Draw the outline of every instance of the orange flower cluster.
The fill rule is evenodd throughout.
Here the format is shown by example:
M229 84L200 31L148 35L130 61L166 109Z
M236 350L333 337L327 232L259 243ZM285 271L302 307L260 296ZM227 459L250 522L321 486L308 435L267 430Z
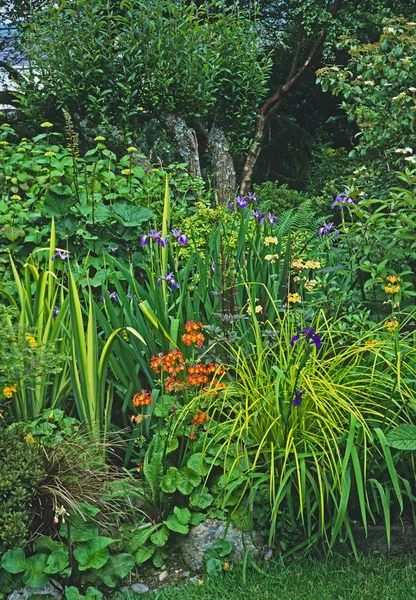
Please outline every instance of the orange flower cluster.
M142 423L143 419L143 415L132 415L131 418L131 422L137 424L138 424Z
M185 365L182 353L178 350L170 349L167 355L159 354L156 356L152 356L150 365L153 371L158 375L161 371L166 372L173 376L177 375L179 373L185 369Z
M140 392L135 394L132 401L132 404L137 407L138 406L151 405L152 403L151 393L147 390L144 389Z
M185 390L186 388L186 384L184 381L176 380L175 376L171 376L166 379L165 384L166 391L169 393L172 392L180 392Z
M184 326L186 333L182 336L182 340L185 344L185 345L189 346L193 343L200 347L203 345L205 338L203 334L199 330L203 327L202 323L191 320L186 322Z
M202 363L197 364L188 366L188 374L186 378L187 384L190 386L198 386L207 384L209 380L207 374L207 365Z
M191 425L194 426L198 425L202 425L206 422L209 421L209 417L205 411L201 411L195 415L194 416L191 421Z

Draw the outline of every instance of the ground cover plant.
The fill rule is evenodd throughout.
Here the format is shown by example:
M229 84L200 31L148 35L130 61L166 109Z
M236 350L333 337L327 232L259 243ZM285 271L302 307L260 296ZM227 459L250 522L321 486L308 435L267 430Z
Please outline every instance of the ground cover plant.
M285 16L285 5L250 7L220 3L69 2L52 6L47 0L34 7L15 7L21 48L34 50L27 77L14 97L19 109L0 125L0 504L0 599L17 587L54 586L65 599L117 597L119 587L140 581L143 573L166 566L199 533L221 524L222 536L202 548L195 587L155 592L157 598L179 597L183 594L258 595L258 576L278 583L285 595L343 597L346 579L372 572L366 584L350 588L348 597L394 597L384 578L404 565L394 598L411 589L412 558L384 561L361 557L357 532L382 527L388 549L394 525L415 526L416 286L414 130L413 54L415 26L399 1L375 14L361 8L347 33L341 30L350 9L336 1L320 16L308 3L300 3L295 22ZM259 151L285 121L288 131L302 131L303 112L311 99L307 73L313 62L322 91L314 88L318 124L307 155L296 159L297 141L287 152L296 172L308 173L302 185L260 177L270 170ZM278 61L283 46L293 49L294 61L276 94L271 93L288 64ZM340 580L322 574L340 547L351 556L333 560ZM112 99L103 84L109 69L116 86ZM248 549L274 565L253 563ZM261 592L277 598L275 582ZM56 62L58 48L65 48L65 61ZM317 554L330 557L322 562L309 562ZM297 109L283 104L289 93ZM259 162L257 185L249 187ZM174 44L161 44L162 31ZM44 42L43 51L35 43L37 33ZM392 119L384 128L386 106ZM180 563L175 581L184 580ZM166 160L154 152L163 145ZM186 77L167 77L173 69ZM322 109L323 97L334 109ZM337 127L343 145L334 142Z

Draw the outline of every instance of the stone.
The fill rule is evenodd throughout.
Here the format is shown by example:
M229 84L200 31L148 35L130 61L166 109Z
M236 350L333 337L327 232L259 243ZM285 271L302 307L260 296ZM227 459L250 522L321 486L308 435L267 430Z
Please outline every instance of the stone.
M225 539L233 544L232 560L236 563L241 562L244 558L247 548L250 555L254 560L259 560L262 558L264 545L262 536L257 532L250 533L241 531L231 523L227 527L227 523L218 519L214 519L205 521L196 526L192 527L187 537L182 540L180 544L180 550L184 561L187 567L192 571L200 571L203 567L203 558L206 550L213 547L216 541L221 539Z
M129 589L135 593L145 593L149 591L149 587L144 584L140 583L134 583Z
M169 575L167 571L162 571L159 575L159 577L158 578L160 582L162 582L169 577Z
M48 600L52 598L55 600L62 600L63 596L53 585L49 583L39 588L34 589L26 586L18 589L14 591L6 597L6 600L26 600L30 597L40 597L44 596L48 598Z

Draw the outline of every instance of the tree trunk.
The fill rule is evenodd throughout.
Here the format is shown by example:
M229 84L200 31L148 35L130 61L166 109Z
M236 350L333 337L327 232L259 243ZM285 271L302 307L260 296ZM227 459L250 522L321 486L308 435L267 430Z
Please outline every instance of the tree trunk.
M194 129L189 127L188 126L183 118L173 114L168 114L166 117L168 128L174 140L178 150L185 163L187 163L188 171L191 175L201 177L198 142L197 136Z
M208 150L213 171L214 181L214 186L217 196L219 204L224 204L235 198L236 190L236 174L233 159L230 150L230 144L225 132L214 124L211 129L208 135Z
M270 125L272 117L279 108L282 98L292 90L308 69L317 54L320 47L325 38L326 32L322 31L316 39L306 59L298 69L297 64L300 47L300 40L297 44L294 57L287 80L277 91L268 98L259 110L252 142L247 155L243 170L239 193L242 197L247 194L250 188L255 166L263 146L264 137ZM336 17L337 12L341 4L342 0L335 0L331 10L332 17Z

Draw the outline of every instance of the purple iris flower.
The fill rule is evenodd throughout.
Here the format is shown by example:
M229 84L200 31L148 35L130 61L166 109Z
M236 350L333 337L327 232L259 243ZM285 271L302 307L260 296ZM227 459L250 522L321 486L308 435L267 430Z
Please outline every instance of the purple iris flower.
M248 207L249 205L249 203L246 197L244 196L238 196L236 199L236 204L238 209L241 210L242 210Z
M344 190L344 192L339 194L332 203L331 206L332 210L335 206L339 206L341 211L345 204L355 205L355 203L349 196L346 190Z
M296 389L292 404L293 403L294 406L300 406L302 402L303 398L304 397L302 397L305 392L305 390L302 390Z
M316 332L315 327L307 328L302 330L297 334L290 339L290 345L293 346L300 338L302 333L304 335L307 341L312 341L315 345L316 349L320 349L322 345L321 338Z
M189 239L187 235L180 235L177 239L178 244L181 245L185 245L187 244Z
M333 223L328 223L328 224L324 222L322 226L318 231L319 236L325 235L329 235L332 231L334 233L334 237L337 237L339 234L339 232L335 227Z
M132 298L133 298L131 293L127 293L126 296L127 299L132 300Z
M179 283L175 280L173 272L168 273L167 271L164 276L157 278L157 283L160 287L161 285L161 281L164 280L172 290L179 288Z
M166 236L164 237L160 237L155 240L157 244L159 244L163 249L168 243L168 237L170 236Z
M267 218L272 228L275 224L279 223L278 222L278 217L269 212L267 215Z
M262 226L264 223L264 218L265 214L264 212L259 210L260 209L254 209L256 210L252 210L252 215Z
M214 275L216 272L215 263L214 260L211 264L211 270Z
M54 261L57 257L64 261L68 259L69 253L66 251L56 250L54 255L51 257L51 261Z
M171 230L171 234L173 235L176 240L180 237L182 233L181 230L178 230L174 228L174 229Z
M110 291L107 292L110 299L111 300L115 302L118 302L118 296L116 292L115 291L110 293Z
M235 206L233 201L230 201L228 205L229 211L233 212L235 210Z
M149 233L149 235L152 239L154 241L158 241L158 240L161 236L162 235L162 231L157 231L153 229L151 229Z
M256 203L258 202L258 198L255 193L248 193L247 196L248 200L253 201L251 202Z
M108 247L108 250L114 255L115 255L118 249L118 247Z
M143 235L140 237L140 241L143 248L144 247L148 245L148 237L147 235Z
M57 317L59 313L59 309L60 311L59 307L55 306L53 310L53 317L56 318L57 318Z

